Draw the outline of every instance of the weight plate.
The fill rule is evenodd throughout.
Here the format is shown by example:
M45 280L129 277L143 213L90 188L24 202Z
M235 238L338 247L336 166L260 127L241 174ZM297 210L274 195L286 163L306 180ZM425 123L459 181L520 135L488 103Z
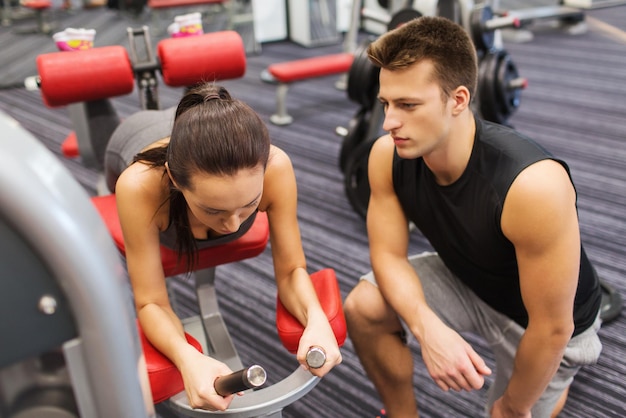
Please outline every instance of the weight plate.
M493 18L493 12L490 6L483 4L474 7L470 14L470 33L476 49L480 52L484 53L494 48L495 40L495 31L486 29L485 26L485 22Z
M505 125L507 121L520 105L522 88L513 86L512 81L520 77L517 68L512 61L510 55L504 50L491 50L481 58L479 66L479 107L481 115L486 120Z
M344 172L346 167L347 161L349 157L360 143L364 140L369 128L369 119L370 115L367 108L361 108L354 117L350 120L347 133L342 142L339 159L339 165L341 172Z
M369 59L367 55L367 48L373 39L369 38L361 43L354 52L354 59L348 73L347 92L349 99L367 109L371 109L378 93L379 81L379 68L374 65Z
M513 86L512 81L519 78L519 73L517 68L513 62L510 55L505 51L501 51L499 59L496 66L496 77L495 86L496 98L503 117L506 121L517 109L521 102L521 94L522 88Z
M458 0L452 1L449 0L445 1L437 1L436 14L438 16L444 17L462 26L464 26L462 11L465 7L461 5Z
M371 149L376 139L374 138L360 143L348 159L344 173L344 186L346 194L350 204L357 214L366 219L367 210L370 194L370 190L368 178L368 160Z
M622 298L615 288L602 280L600 280L600 285L602 289L602 298L600 314L603 323L609 322L617 318L621 313L623 302Z
M479 75L478 79L479 99L480 100L479 107L481 116L486 120L498 123L502 122L499 114L498 113L494 87L495 69L498 58L497 55L497 51L493 51L484 55L481 59L479 65Z
M390 21L387 27L388 30L392 30L400 26L405 23L409 22L409 21L422 16L420 12L414 9L410 8L406 8L398 11L392 16Z

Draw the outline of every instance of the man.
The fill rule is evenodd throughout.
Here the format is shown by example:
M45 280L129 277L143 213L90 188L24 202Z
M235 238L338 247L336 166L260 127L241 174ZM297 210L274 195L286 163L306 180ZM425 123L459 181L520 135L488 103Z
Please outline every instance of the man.
M381 68L379 98L385 109L383 129L389 133L376 140L369 158L370 197L367 220L372 272L363 278L344 301L349 334L365 370L379 392L389 418L418 417L412 383L413 361L404 337L409 333L417 338L428 373L442 390L480 390L491 370L460 333L469 332L481 335L493 351L496 365L485 410L486 417L553 417L563 408L572 379L582 365L594 363L602 351L598 337L601 288L581 245L576 205L576 194L566 163L556 159L531 140L510 129L478 119L469 107L477 85L477 62L475 49L464 28L442 17L421 17L381 36L368 47L369 59ZM414 223L437 251L407 258L410 221Z

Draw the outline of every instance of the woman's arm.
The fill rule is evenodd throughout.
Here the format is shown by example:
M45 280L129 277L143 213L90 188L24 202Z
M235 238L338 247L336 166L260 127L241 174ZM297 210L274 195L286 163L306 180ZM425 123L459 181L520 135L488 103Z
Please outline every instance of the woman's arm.
M297 360L306 367L306 354L311 346L321 346L326 353L326 363L322 368L311 370L313 374L321 377L330 371L333 367L341 362L341 356L336 339L326 316L321 307L306 268L306 261L302 245L297 216L297 189L295 175L289 157L281 150L273 146L265 175L263 196L259 209L267 212L270 228L270 236L278 294L283 305L306 327L301 339L297 353Z
M161 170L148 168L140 163L134 163L119 178L116 187L116 197L119 216L124 236L127 264L134 295L136 310L143 332L154 347L172 361L181 372L191 407L223 410L231 403L232 395L224 398L215 393L213 382L219 376L232 372L226 365L200 353L186 341L182 324L172 309L168 295L160 255L159 232L167 222L168 217L167 208L161 206L167 192Z

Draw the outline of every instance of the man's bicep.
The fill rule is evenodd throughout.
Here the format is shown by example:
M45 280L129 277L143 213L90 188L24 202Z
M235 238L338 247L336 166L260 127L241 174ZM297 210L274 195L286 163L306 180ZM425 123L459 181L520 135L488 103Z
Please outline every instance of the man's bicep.
M381 137L373 147L368 166L368 175L371 191L367 217L367 225L370 247L372 258L379 254L388 254L405 257L408 247L408 223L394 189L392 180L393 144L388 137Z

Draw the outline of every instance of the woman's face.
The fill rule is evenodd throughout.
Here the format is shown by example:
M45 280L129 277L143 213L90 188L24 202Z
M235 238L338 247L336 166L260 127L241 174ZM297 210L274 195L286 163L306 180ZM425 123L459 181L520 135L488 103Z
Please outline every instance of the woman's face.
M264 170L262 166L251 169L242 169L232 176L219 176L203 173L199 173L192 176L191 181L192 187L182 190L191 212L196 219L216 233L222 235L233 233L239 230L241 224L251 215L255 212L259 205L263 192Z

